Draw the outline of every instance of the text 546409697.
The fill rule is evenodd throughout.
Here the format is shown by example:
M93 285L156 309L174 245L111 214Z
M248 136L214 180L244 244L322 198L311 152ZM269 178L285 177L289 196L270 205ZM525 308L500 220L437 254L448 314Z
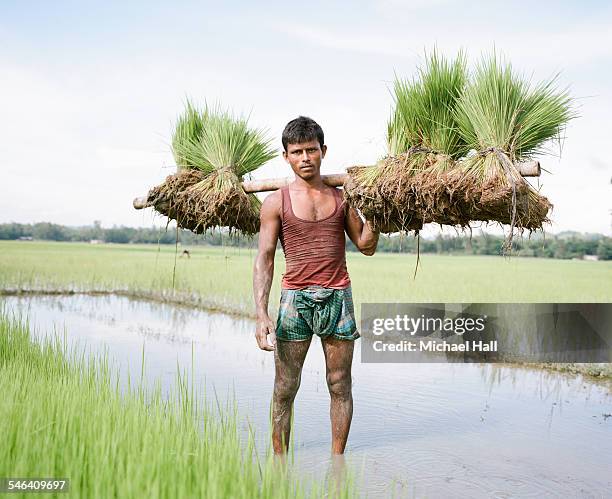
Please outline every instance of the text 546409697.
M69 480L62 478L10 478L0 478L0 493L21 492L67 492L69 488Z

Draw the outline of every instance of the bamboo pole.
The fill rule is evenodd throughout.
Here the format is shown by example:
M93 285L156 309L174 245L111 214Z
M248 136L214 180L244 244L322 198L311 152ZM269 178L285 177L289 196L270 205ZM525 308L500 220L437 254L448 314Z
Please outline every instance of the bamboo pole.
M293 179L289 177L285 178L281 178L243 181L241 184L246 193L264 192L277 190L289 184ZM541 173L541 169L539 161L532 161L528 162L515 164L519 172L524 177L538 177ZM347 173L339 174L322 175L322 179L325 184L334 187L339 187L343 185L347 178ZM142 197L138 197L133 200L133 207L136 209L143 209L152 206L148 200L148 195Z
M267 179L258 180L244 181L241 184L246 193L251 193L271 191L277 190L287 185L293 181L293 179L289 177L285 178ZM348 176L345 172L341 174L322 175L322 179L325 184L334 187L342 187Z

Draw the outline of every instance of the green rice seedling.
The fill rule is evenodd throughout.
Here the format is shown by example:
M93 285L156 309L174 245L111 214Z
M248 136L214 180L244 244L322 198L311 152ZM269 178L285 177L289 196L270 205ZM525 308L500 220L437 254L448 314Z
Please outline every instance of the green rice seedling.
M411 80L404 80L396 77L393 89L393 95L395 106L388 124L388 145L390 155L399 155L413 149L421 148L457 159L467 152L465 144L457 128L455 113L457 102L463 91L467 80L466 61L462 52L453 60L448 60L434 51L426 59L426 64L418 70L418 78Z
M394 108L387 126L387 139L389 155L374 166L349 171L350 181L345 187L346 196L350 203L357 208L379 229L384 232L419 230L423 224L423 218L416 210L414 183L419 174L426 170L440 172L452 167L456 159L466 152L465 144L458 133L455 121L455 107L465 85L467 77L465 56L461 53L453 60L448 60L434 50L426 59L425 67L419 68L417 77L411 80L396 78L393 87Z
M494 54L481 61L472 80L463 93L456 108L456 118L460 135L473 153L462 162L460 172L456 178L456 188L461 189L467 205L466 214L470 220L495 221L510 225L509 245L514 227L532 230L541 228L552 205L523 179L516 167L516 163L547 151L546 147L553 140L559 138L567 122L575 117L568 92L556 89L556 78L546 81L535 86L512 70L511 64L503 62Z
M274 157L277 153L270 147L270 141L266 139L264 131L249 129L247 119L235 117L229 113L216 107L212 109L207 108L199 113L202 118L204 125L196 136L184 137L180 134L182 130L180 119L175 130L173 145L173 149L180 157L184 157L188 165L209 174L225 169L229 169L238 176L241 177L253 171ZM189 128L197 128L197 119L191 120L193 113L188 104L185 114L180 118L195 121Z
M178 169L191 168L197 168L197 166L189 161L183 154L183 144L197 142L201 136L205 128L205 124L208 118L208 109L200 110L194 106L190 100L186 100L185 111L179 117L176 122L172 139L172 150Z
M252 235L258 231L260 202L254 194L246 194L240 185L244 177L274 157L276 153L262 130L249 128L247 120L241 117L236 117L218 107L198 110L188 101L184 114L177 121L172 142L173 152L180 170L176 175L168 177L164 183L150 191L149 198L158 211L177 221L180 226L199 233L214 227L227 227Z
M493 148L497 148L504 152L512 161L524 160L547 151L544 147L551 139L559 138L565 126L575 115L571 106L571 98L566 90L556 90L556 77L532 87L529 82L513 71L511 64L502 62L495 53L479 64L472 80L463 93L456 108L456 118L459 133L469 149L484 153Z

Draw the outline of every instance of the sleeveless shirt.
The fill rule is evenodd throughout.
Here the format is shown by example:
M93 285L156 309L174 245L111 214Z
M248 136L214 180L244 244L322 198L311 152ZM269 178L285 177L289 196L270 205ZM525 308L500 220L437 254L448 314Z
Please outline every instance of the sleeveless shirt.
M340 190L333 188L336 208L331 215L323 219L315 221L303 220L294 215L288 186L281 189L282 200L280 241L286 258L286 270L282 280L282 289L303 289L310 286L318 286L335 289L344 289L350 286L350 279L346 268L345 245L345 204Z

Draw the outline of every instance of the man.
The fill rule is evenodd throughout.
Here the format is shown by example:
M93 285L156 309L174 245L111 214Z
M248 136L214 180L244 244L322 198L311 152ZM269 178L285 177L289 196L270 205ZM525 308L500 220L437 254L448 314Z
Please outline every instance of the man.
M320 172L321 163L327 151L322 128L310 118L299 117L287 124L282 134L283 156L295 174L295 180L286 187L268 196L262 204L258 252L255 263L253 284L257 315L256 340L261 349L275 352L275 377L272 407L272 436L274 452L280 455L288 451L292 407L300 382L302 367L314 333L321 337L326 363L326 379L331 398L332 454L344 454L353 412L351 369L354 341L358 338L350 285L345 258L345 231L359 250L366 255L373 255L377 246L379 234L361 220L356 211L345 204L340 190L323 184ZM268 300L274 272L274 256L279 236L285 253L286 271L283 277L280 308L276 328L268 313Z

